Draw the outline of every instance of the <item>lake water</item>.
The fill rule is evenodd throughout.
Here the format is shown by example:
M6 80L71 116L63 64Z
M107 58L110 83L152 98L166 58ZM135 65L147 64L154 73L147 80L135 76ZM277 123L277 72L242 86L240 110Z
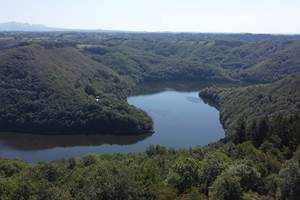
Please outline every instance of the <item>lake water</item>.
M146 94L134 96L128 98L128 103L144 110L153 118L155 134L144 134L137 136L120 136L98 135L82 135L60 136L49 136L9 133L0 133L0 157L18 158L33 162L46 161L56 159L83 156L92 153L109 153L116 152L120 153L139 152L144 150L151 144L159 144L167 147L178 148L185 148L200 145L205 145L218 140L224 137L224 131L219 121L219 112L214 108L204 103L198 96L197 90L193 91L178 91L167 89L154 90L150 94L147 94L146 90L141 90Z

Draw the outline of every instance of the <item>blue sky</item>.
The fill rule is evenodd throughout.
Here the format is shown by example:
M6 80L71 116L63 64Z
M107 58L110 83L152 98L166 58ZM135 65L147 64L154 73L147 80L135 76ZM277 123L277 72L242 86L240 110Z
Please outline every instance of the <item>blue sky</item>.
M300 0L194 0L25 0L0 0L1 4L0 13L0 22L14 21L21 22L26 22L36 24L43 24L54 27L72 28L93 29L128 30L133 31L169 31L192 32L240 32L263 33L300 33Z

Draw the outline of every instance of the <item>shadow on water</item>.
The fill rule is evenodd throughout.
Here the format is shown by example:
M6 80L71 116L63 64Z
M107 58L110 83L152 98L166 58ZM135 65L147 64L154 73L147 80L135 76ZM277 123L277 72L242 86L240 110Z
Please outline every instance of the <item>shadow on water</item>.
M154 94L157 93L168 90L172 90L180 92L190 92L199 91L207 87L216 86L229 87L232 85L229 83L224 83L220 82L216 83L212 83L200 81L160 81L158 82L149 82L140 84L136 87L135 87L131 93L131 96L148 95Z
M114 145L130 145L135 144L151 136L153 134L145 134L125 136L105 135L45 135L31 134L15 133L0 133L0 146L2 145L9 146L17 150L38 150L49 149L57 147L63 147L86 146L96 146L105 144Z

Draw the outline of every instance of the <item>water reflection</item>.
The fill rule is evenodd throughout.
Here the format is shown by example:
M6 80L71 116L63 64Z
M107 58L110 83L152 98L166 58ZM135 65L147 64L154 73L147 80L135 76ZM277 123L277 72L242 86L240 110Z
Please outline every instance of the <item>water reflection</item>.
M143 140L151 136L153 134L145 134L124 136L106 135L43 135L33 134L11 133L0 133L0 146L9 146L14 149L19 150L36 150L49 149L57 147L62 147L85 146L96 146L105 144L114 145L131 145Z
M46 161L56 159L83 156L90 153L126 153L143 151L151 144L157 144L174 148L186 148L198 145L205 145L223 138L224 132L219 120L219 112L214 108L204 103L198 96L198 91L204 87L210 86L209 84L201 82L179 82L175 83L169 82L161 82L142 85L134 90L131 97L128 98L128 103L144 110L151 116L154 122L155 134L142 134L134 136L93 135L62 135L58 136L9 133L0 133L0 157L19 158L32 162Z
M226 83L220 82L212 83L200 81L175 81L177 82L171 81L160 81L158 82L149 82L141 84L134 88L131 94L132 96L147 95L158 93L164 91L170 91L172 90L180 92L192 92L199 91L207 87L215 86L230 87L230 83Z
M133 96L142 95L148 95L158 93L164 91L169 91L174 90L180 92L187 92L198 91L206 87L207 87L215 85L223 85L221 86L228 85L229 87L229 84L218 83L214 83L214 84L206 82L200 81L175 81L177 82L171 81L162 81L158 82L150 82L142 84L140 84L133 90L131 95Z

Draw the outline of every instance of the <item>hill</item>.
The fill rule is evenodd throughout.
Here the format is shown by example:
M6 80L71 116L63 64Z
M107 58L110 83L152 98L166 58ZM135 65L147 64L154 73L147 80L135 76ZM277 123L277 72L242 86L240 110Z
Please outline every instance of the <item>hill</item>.
M110 67L116 71L121 75L128 76L138 81L163 81L167 80L171 81L188 80L217 81L257 83L263 83L275 81L295 72L300 72L300 41L260 41L252 42L228 41L197 39L201 36L187 37L179 35L170 37L164 36L150 35L152 36L111 37L100 40L94 44L81 44L77 46L93 59Z
M72 133L76 132L121 134L130 133L139 133L151 130L151 119L142 111L128 105L126 101L127 92L128 87L126 82L116 73L110 69L90 59L83 55L76 49L72 47L54 43L50 44L28 44L0 51L0 97L1 101L0 112L0 126L2 131L6 130L24 132L51 133Z
M134 85L141 83L167 81L200 81L213 83L228 82L236 85L245 84L254 84L274 82L300 71L300 41L294 41L294 36L279 40L256 40L254 35L252 40L240 40L238 36L235 41L224 36L224 40L218 40L220 35L187 34L94 33L77 33L0 33L0 45L1 95L2 99L0 112L1 116L1 126L3 130L34 132L46 131L51 132L80 132L84 130L88 132L122 133L127 132L134 133L151 129L151 120L145 113L127 104L126 98L130 93ZM226 116L221 107L222 120L226 126L236 120L235 115Z
M211 35L205 40L202 35L146 34L88 34L8 33L0 35L0 83L0 126L2 130L42 133L104 132L122 135L127 133L138 134L152 129L151 119L142 111L126 104L126 98L135 84L165 80L205 80L214 83L221 81L231 82L232 87L211 87L201 91L200 96L219 109L222 123L226 129L226 139L205 146L176 150L158 146L151 146L143 153L90 155L80 158L65 159L43 163L31 164L18 160L0 158L0 199L166 199L233 200L299 200L300 168L300 106L299 41L286 41L288 39L272 40L267 36L263 40L252 37L246 39L240 35L233 41L231 36ZM83 144L82 138L78 136L78 144ZM68 145L68 141L62 140L62 146ZM221 37L226 40L217 40L216 37ZM94 144L102 143L94 139Z
M296 75L292 75L284 79L278 81L274 83L253 85L244 87L218 88L215 87L202 90L199 95L207 100L218 108L221 113L221 120L226 127L230 127L240 116L247 120L251 120L255 117L261 117L267 115L272 115L281 114L285 115L292 114L296 114L300 112L300 74Z
M0 23L0 31L4 31L8 32L10 31L15 32L42 32L59 31L66 31L66 29L58 28L47 27L47 26L39 24L34 24L15 22L7 22L5 23Z

